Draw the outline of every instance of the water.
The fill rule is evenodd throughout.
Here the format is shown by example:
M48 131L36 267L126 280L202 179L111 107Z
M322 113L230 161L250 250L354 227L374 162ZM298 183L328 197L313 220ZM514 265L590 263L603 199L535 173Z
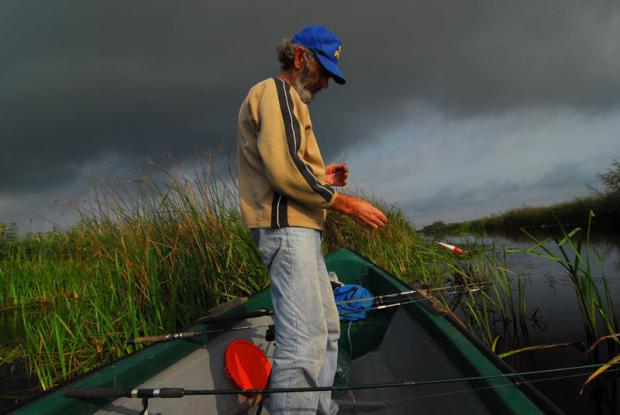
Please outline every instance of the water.
M499 353L530 345L549 344L567 342L582 342L587 345L587 337L576 293L565 270L558 264L544 258L521 253L508 255L508 268L514 272L513 279L524 279L528 318L525 325L511 324L505 330L498 346ZM578 391L588 375L537 382L534 385L568 414L616 414L620 412L617 400L620 390L617 372L602 377L586 388L582 396ZM507 359L507 363L519 371L548 369L606 362L620 352L618 347L609 348L608 343L602 343L587 360L579 360L582 350L574 346L523 353ZM593 256L590 262L593 267L593 274L597 276L597 284L603 293L602 275L606 276L614 304L614 311L617 318L620 314L620 235L598 231L591 237L591 248L600 254L600 262ZM484 241L491 246L494 242L498 253L503 248L527 249L534 243L522 233L488 236ZM546 244L556 255L560 251L551 244ZM536 235L539 239L549 235ZM606 334L600 329L599 335Z
M21 401L25 400L34 394L40 391L38 383L34 377L30 375L24 359L17 357L6 364L4 360L0 360L0 362L5 364L0 364L0 413L4 413ZM0 313L0 359L8 357L9 350L14 350L23 337L23 326L21 323L21 312L16 311L4 311ZM27 316L27 318L36 318L34 312L32 316Z

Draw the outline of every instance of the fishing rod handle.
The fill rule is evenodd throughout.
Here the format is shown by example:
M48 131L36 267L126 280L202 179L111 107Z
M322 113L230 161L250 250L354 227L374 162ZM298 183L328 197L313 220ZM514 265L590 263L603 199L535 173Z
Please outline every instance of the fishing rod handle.
M117 388L68 388L64 393L65 397L78 398L110 398L127 397L131 397L131 389Z
M133 398L179 398L183 397L185 392L183 388L168 388L146 389L111 388L68 388L65 392L65 396L75 398L118 398L122 397Z
M162 342L179 339L186 338L194 337L196 332L183 332L171 334L152 336L144 336L126 340L126 344L134 344L155 343Z
M202 317L195 321L195 323L199 323L206 324L224 322L242 320L250 318L254 318L264 316L269 316L273 315L273 311L265 308L262 308L255 311L235 315L222 317L223 316L210 316Z

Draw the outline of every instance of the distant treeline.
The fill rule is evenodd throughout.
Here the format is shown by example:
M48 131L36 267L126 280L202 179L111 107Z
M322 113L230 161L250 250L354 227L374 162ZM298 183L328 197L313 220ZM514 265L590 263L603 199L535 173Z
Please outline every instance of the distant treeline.
M616 229L620 228L620 162L614 161L611 168L606 172L598 175L605 186L605 191L593 190L591 195L583 197L578 197L573 200L545 207L523 207L509 210L498 214L485 217L472 221L453 223L436 222L422 229L423 233L442 234L453 233L465 230L496 231L504 231L522 228L544 228L557 226L561 224L565 226L579 226L587 223L591 211L592 215L592 224Z

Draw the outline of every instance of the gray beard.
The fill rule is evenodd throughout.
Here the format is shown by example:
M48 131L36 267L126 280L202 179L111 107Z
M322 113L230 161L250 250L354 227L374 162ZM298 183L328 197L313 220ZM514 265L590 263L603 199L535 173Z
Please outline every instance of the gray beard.
M315 95L306 88L307 84L308 72L307 64L303 67L300 76L294 81L293 86L297 92L301 100L307 105L311 103Z

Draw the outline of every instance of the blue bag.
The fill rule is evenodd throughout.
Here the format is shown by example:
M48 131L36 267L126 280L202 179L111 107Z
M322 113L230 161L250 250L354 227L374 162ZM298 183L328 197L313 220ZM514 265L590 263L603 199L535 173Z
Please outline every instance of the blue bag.
M354 321L364 319L367 317L367 310L373 306L373 294L365 288L359 285L352 284L339 287L334 290L334 295L336 303L344 301L359 299L366 299L368 300L356 301L337 305L338 312L342 321Z

